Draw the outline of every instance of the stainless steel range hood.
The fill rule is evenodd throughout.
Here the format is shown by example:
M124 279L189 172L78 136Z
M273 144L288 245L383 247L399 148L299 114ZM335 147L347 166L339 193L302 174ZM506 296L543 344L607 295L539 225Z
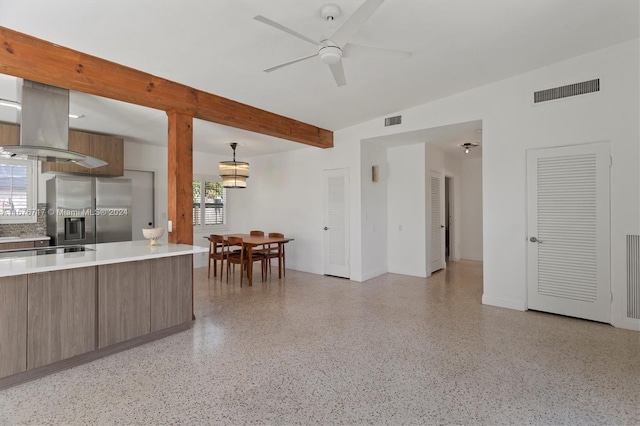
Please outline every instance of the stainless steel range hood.
M93 168L108 165L105 161L83 154L68 150L69 110L69 90L30 81L24 80L21 88L21 100L20 121L21 125L20 140L20 146L0 146L0 156L5 157L37 160L48 162L70 162L88 168Z

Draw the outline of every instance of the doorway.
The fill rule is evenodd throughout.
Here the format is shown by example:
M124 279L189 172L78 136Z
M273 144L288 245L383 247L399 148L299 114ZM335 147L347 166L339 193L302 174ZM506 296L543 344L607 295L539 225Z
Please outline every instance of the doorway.
M445 203L443 201L444 183L442 177L442 173L432 170L430 174L429 186L430 192L431 232L430 257L431 262L430 271L432 273L446 267L445 260Z
M610 230L609 195L610 191L609 160L609 143L596 143L581 145L531 150L527 152L527 200L528 222L527 247L528 271L527 284L528 308L548 312L607 323L611 323L610 246Z
M324 224L323 228L324 236L324 256L323 264L324 274L346 278L350 278L349 253L349 190L348 186L349 178L349 169L324 170L324 187L323 191L324 201Z

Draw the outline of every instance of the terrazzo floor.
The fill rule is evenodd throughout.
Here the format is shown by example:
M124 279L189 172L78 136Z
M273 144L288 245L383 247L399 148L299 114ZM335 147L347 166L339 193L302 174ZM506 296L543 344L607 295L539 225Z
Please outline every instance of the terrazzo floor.
M481 305L482 263L461 260L428 279L389 274L361 283L287 270L287 277L240 288L238 282L229 284L206 279L206 268L195 270L197 322L188 331L0 392L0 424L189 424L484 424L560 424L629 425L640 424L640 333L617 329L607 325L536 312L520 312Z

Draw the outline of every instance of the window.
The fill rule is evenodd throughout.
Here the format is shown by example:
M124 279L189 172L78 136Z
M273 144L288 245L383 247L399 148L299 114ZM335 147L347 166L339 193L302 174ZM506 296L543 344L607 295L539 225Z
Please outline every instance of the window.
M226 190L221 183L209 177L202 177L193 180L193 224L194 228L202 228L212 226L220 226L226 224Z
M0 223L33 223L37 222L36 202L37 192L36 187L37 183L36 168L36 162L27 160L6 159L0 158Z

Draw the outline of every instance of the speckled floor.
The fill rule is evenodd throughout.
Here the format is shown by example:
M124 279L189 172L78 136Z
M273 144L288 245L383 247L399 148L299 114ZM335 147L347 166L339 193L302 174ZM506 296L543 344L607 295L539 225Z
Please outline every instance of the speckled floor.
M480 305L482 264L463 260L427 279L386 274L363 284L288 270L286 279L254 284L252 288L206 280L206 269L196 270L196 322L193 329L155 342L0 392L0 424L456 424L640 424L640 334L586 321L533 312L520 312Z

